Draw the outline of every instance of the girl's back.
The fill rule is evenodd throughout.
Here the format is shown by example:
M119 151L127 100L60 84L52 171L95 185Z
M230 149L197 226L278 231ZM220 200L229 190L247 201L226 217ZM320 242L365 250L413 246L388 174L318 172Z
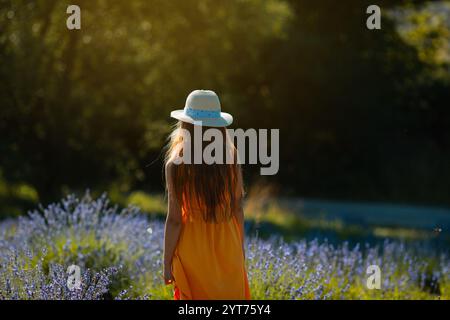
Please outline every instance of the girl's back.
M243 248L242 249L243 238L239 224L235 216L216 222L208 222L203 219L203 212L199 209L191 209L187 210L182 208L183 226L173 260L172 268L175 281L175 297L179 299L250 299L248 284L245 268Z
M250 299L250 294L245 266L242 198L243 188L241 169L237 163L237 152L224 127L233 121L231 115L220 112L220 102L213 91L196 90L187 97L185 110L174 111L171 115L180 120L177 127L172 134L166 157L166 181L168 196L168 213L165 232L164 275L167 284L173 282L175 289L175 299ZM232 163L193 164L195 155L202 154L206 146L202 138L200 145L196 144L199 126L197 121L192 122L197 115L216 129L222 138L222 153L225 159L233 159Z

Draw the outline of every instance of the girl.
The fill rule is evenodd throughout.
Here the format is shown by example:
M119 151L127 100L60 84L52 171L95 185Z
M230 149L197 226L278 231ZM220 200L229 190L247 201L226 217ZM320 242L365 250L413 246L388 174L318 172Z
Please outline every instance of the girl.
M236 161L231 164L192 164L180 161L186 151L193 160L195 152L203 152L205 145L201 145L201 150L196 150L193 142L198 131L194 126L201 125L203 130L213 127L220 131L224 139L224 152L232 153L232 159L237 160L236 150L225 129L232 121L231 115L221 112L219 99L214 92L205 90L196 90L188 96L184 110L172 111L171 116L179 120L177 127L172 134L166 156L165 170L168 199L168 213L165 228L164 253L164 278L166 284L174 283L174 299L251 299L245 267L244 240L244 218L242 204L243 191L242 172ZM190 139L185 138L188 134Z

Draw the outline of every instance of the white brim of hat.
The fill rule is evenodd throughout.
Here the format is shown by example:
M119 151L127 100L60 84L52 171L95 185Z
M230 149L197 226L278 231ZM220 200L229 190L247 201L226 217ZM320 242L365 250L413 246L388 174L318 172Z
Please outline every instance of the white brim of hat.
M170 115L171 117L181 121L197 125L207 126L214 127L225 127L233 123L233 119L232 115L224 112L220 112L220 117L216 118L194 118L185 114L184 110L176 110L172 111Z

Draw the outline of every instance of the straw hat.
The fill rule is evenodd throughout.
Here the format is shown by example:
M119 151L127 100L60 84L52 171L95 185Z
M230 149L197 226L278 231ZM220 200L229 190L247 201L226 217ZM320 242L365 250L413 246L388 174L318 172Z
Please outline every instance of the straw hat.
M221 112L221 105L218 96L214 91L208 90L195 90L189 94L186 100L184 109L172 111L170 116L181 121L197 125L216 127L224 127L230 125L233 121L233 116L227 113Z

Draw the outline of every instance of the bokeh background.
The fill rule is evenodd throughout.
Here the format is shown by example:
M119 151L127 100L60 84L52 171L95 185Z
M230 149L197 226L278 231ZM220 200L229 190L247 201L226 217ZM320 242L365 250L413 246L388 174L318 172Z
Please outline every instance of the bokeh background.
M244 166L248 196L247 209L250 227L257 225L263 234L281 232L288 236L324 234L343 239L355 237L435 239L436 233L444 236L450 226L450 79L450 3L446 1L376 1L381 8L382 30L368 30L366 8L374 1L348 0L344 3L333 1L254 0L110 1L0 0L0 219L21 215L39 203L46 205L70 193L82 194L88 188L94 195L106 191L114 202L124 205L134 203L150 214L164 215L164 183L162 173L162 150L173 123L169 116L171 110L182 107L188 93L197 88L214 89L219 95L224 109L235 116L234 128L280 128L280 172L275 176L261 178L258 166ZM81 6L81 30L68 31L66 8L70 3Z

